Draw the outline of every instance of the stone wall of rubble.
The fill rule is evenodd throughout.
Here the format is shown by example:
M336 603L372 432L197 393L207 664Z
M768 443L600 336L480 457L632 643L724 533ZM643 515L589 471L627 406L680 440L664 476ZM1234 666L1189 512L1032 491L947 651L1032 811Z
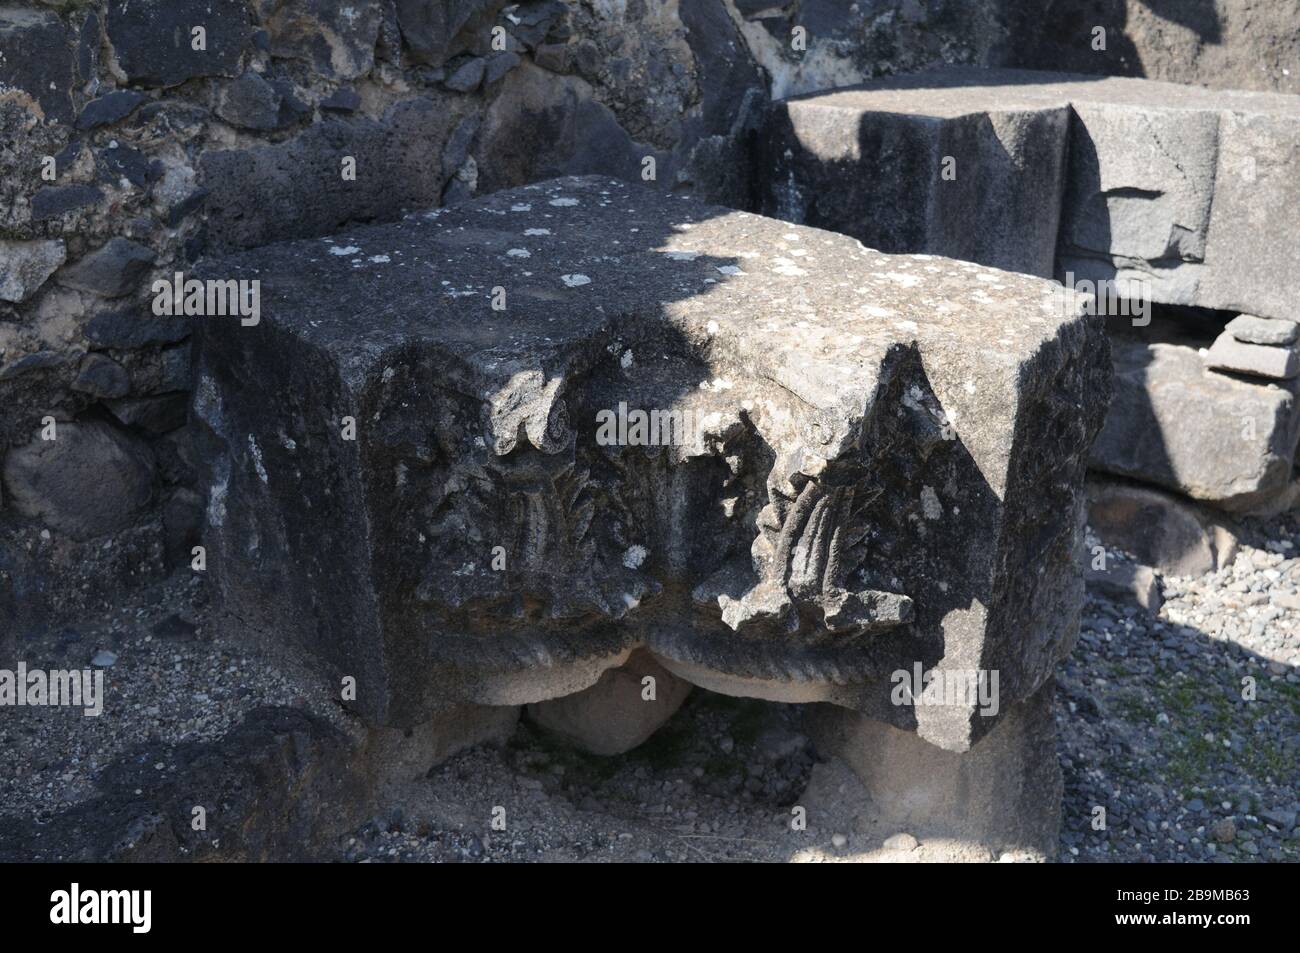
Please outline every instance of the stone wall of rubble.
M1159 12L1137 2L1098 3L1082 18L1052 9L1032 20L1009 0L887 0L881 3L609 0L503 2L499 0L294 0L50 0L0 8L0 402L0 455L3 459L0 576L28 613L53 600L73 612L132 579L148 578L185 559L201 518L185 415L190 374L185 325L148 318L149 284L208 255L332 232L348 222L393 220L406 208L438 205L559 174L600 173L637 181L653 171L653 183L737 207L752 207L746 136L771 96L944 62L1025 65L1045 54L1044 37L1073 51L1066 65L1096 72L1147 70L1176 79L1289 89L1297 80L1272 67L1293 57L1295 38L1273 23L1294 22L1295 0L1246 16L1241 3L1218 0L1200 22L1155 29ZM1112 24L1107 51L1091 50L1083 33L1094 20ZM62 429L58 443L38 440L50 420ZM796 26L807 30L800 50L792 40ZM43 599L56 576L59 599ZM1224 56L1250 73L1224 68Z

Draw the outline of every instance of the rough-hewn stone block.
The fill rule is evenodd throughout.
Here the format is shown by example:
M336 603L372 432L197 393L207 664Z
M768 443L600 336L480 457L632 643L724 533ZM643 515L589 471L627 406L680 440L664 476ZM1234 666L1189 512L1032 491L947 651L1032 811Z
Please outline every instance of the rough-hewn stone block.
M1175 343L1141 341L1119 336L1114 340L1115 391L1106 423L1093 449L1092 464L1098 470L1158 484L1231 511L1245 512L1266 508L1286 490L1300 437L1300 415L1297 411L1295 381L1250 381L1209 370L1195 348Z
M932 83L907 77L882 81L865 88L814 94L775 104L765 141L763 211L788 220L841 231L883 251L937 254L1043 276L1052 275L1064 176L1068 107L1002 90L996 100L982 89L964 89L944 78Z

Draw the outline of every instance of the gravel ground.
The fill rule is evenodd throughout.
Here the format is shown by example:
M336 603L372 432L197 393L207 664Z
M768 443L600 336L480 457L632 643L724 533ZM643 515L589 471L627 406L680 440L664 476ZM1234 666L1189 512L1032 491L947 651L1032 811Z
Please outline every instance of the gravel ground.
M1059 753L1066 781L1060 855L1061 861L1288 861L1300 859L1300 557L1300 513L1243 527L1243 545L1232 566L1196 579L1164 578L1165 603L1155 619L1141 608L1089 595L1080 642L1058 674ZM338 858L350 862L568 860L601 861L837 861L876 847L847 830L791 830L791 806L798 804L818 757L801 729L802 707L723 697L696 690L673 719L642 747L619 758L598 758L568 749L523 718L508 745L470 750L391 790L370 821L339 842ZM180 577L142 593L110 617L64 628L23 655L29 667L83 667L104 650L108 696L105 716L89 719L69 709L25 708L0 711L0 748L11 754L0 767L0 812L47 816L91 794L96 773L134 744L152 738L168 741L216 739L253 707L269 704L304 706L341 723L343 716L321 687L274 668L209 631L202 583ZM505 830L492 829L496 808L504 809ZM1105 829L1093 829L1098 807L1105 809ZM1248 676L1253 679L1254 699L1242 698Z
M1247 521L1242 528L1242 545L1232 565L1198 578L1164 578L1165 603L1155 619L1139 608L1089 597L1080 642L1059 673L1057 714L1066 787L1060 859L1067 861L1300 861L1300 832L1295 828L1300 802L1300 514L1292 512L1269 522ZM1094 809L1106 808L1105 830L1094 830Z
M23 646L19 656L29 669L98 669L104 672L104 713L88 718L79 707L0 707L0 779L0 813L45 818L95 793L94 780L102 769L134 746L154 738L167 743L216 740L259 705L296 705L338 719L337 709L322 703L308 704L322 694L308 687L305 679L295 678L221 639L207 622L205 588L200 577L184 575L141 591L111 615L57 628L45 641Z

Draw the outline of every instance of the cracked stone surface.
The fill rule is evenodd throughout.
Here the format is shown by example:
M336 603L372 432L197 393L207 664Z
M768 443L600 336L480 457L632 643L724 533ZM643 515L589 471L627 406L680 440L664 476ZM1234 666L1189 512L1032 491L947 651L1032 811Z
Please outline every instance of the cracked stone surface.
M558 179L323 240L283 243L203 265L207 278L261 280L261 321L197 318L195 415L205 430L208 565L222 609L259 644L312 659L331 679L356 678L355 709L372 723L415 725L456 704L528 704L581 691L643 647L674 675L712 690L792 701L827 701L894 724L948 750L963 751L998 722L970 705L891 705L889 673L914 666L999 670L1002 711L1042 686L1075 637L1082 585L1076 563L1085 461L1109 394L1105 332L1075 295L1050 282L941 258L881 255L851 238L645 191L611 179Z
M1141 79L1013 70L948 68L874 81L861 87L797 97L776 105L769 131L767 208L810 224L842 230L884 250L941 253L1039 274L1055 258L1057 278L1071 271L1076 279L1147 282L1153 301L1248 312L1267 317L1293 318L1300 293L1292 236L1300 232L1300 104L1294 96L1184 86ZM945 157L955 159L955 179L941 176ZM925 201L901 204L900 195L923 196Z

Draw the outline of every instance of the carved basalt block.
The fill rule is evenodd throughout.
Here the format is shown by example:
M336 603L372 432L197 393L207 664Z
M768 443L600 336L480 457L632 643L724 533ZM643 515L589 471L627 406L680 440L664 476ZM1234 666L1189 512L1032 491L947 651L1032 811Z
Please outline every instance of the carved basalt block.
M554 180L327 239L279 244L204 265L209 279L260 281L260 319L198 318L194 412L209 441L206 547L216 603L243 632L357 683L356 708L373 723L413 725L454 704L527 704L583 690L642 647L677 677L715 690L792 701L831 701L962 751L998 720L975 701L934 707L895 704L897 671L996 671L1003 710L1042 685L1075 636L1082 587L1076 562L1085 460L1109 396L1105 334L1072 293L1046 281L943 258L884 255L842 236L593 177Z

